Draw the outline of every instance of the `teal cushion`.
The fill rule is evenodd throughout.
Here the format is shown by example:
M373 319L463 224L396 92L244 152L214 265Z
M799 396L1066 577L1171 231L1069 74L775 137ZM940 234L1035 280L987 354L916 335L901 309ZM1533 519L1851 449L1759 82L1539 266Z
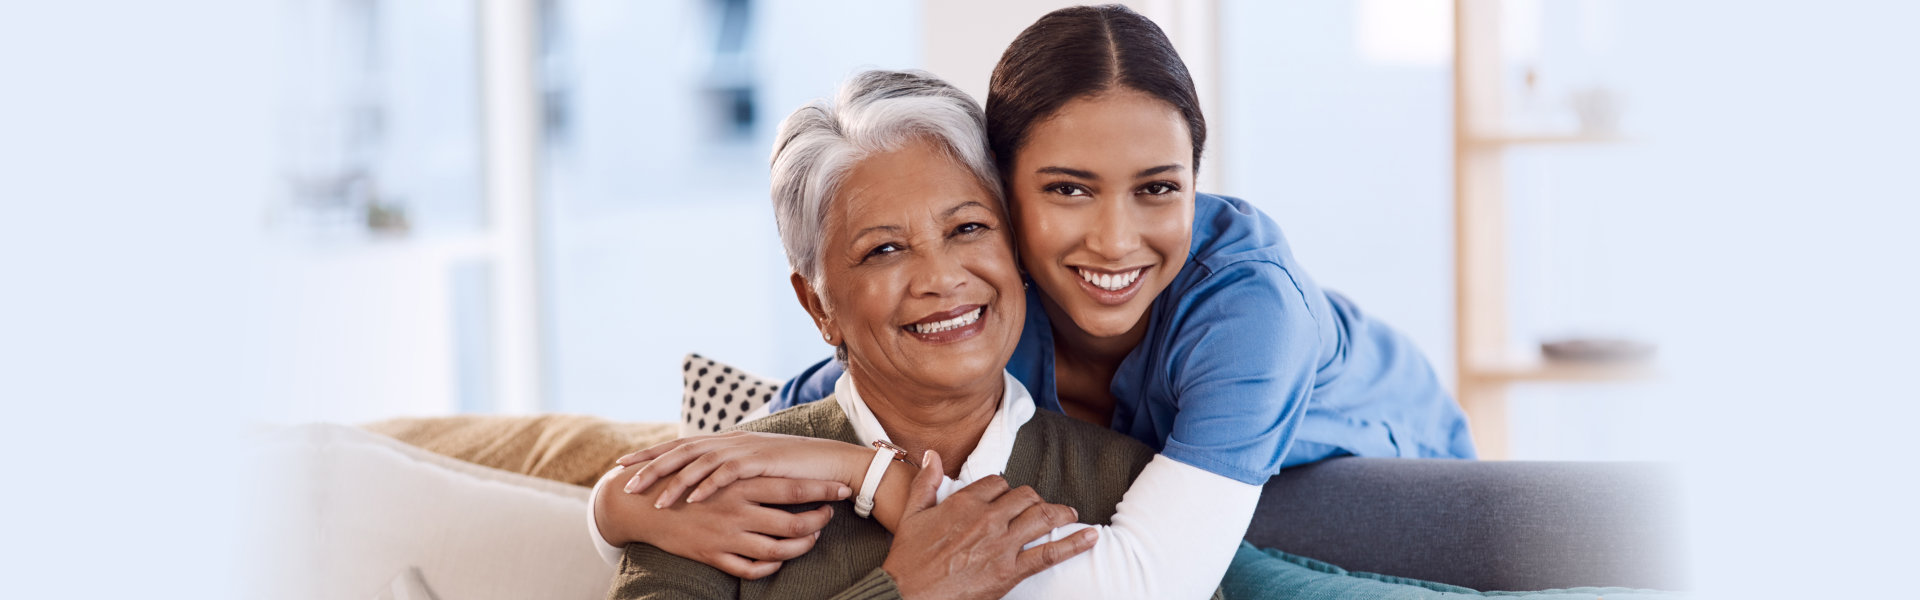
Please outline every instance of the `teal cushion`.
M1349 571L1331 564L1270 549L1260 549L1243 542L1222 584L1227 600L1243 600L1269 598L1293 600L1421 600L1433 598L1461 598L1514 597L1532 600L1674 600L1685 597L1680 593L1640 589L1588 587L1525 592L1513 591L1482 592L1458 586L1379 574Z

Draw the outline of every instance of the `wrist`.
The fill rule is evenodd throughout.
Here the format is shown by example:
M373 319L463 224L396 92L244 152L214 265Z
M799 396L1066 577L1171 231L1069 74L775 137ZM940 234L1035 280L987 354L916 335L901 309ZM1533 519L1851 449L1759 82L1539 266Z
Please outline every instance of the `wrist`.
M847 485L851 490L859 490L863 484L866 472L874 455L874 450L870 447L856 445L844 443L836 443L841 447L837 449L835 462L837 475L836 480Z
M610 545L618 547L633 541L624 526L628 521L618 511L618 498L613 495L623 493L618 490L619 476L625 469L617 469L608 472L594 488L594 495L591 499L595 524L602 539Z
M639 464L607 473L596 487L597 491L593 499L596 525L605 541L614 546L623 546L636 542L655 543L650 537L646 520L662 512L652 507L652 502L657 496L659 485L634 495L627 493L622 489L625 483L639 468Z
M903 566L895 563L896 559L893 552L889 552L889 558L884 561L880 568L892 581L902 600L921 598L918 582L910 582L902 579L901 575L904 573Z

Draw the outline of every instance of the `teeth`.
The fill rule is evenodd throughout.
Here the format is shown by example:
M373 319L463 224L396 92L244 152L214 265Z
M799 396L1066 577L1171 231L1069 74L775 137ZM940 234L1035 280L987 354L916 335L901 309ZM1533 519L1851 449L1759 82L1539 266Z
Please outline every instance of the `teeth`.
M1116 291L1130 286L1143 273L1144 267L1117 274L1102 274L1080 269L1075 269L1081 277L1093 285L1109 291Z
M908 325L908 329L916 333L927 334L936 333L967 326L977 321L983 313L984 307L973 310L956 318L930 323Z

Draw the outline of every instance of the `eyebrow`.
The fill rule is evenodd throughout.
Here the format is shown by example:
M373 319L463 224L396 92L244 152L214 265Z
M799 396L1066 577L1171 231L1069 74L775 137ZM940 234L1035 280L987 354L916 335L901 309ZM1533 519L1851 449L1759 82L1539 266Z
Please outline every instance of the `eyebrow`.
M850 238L852 241L857 242L863 238L868 234L878 231L897 232L901 229L898 226L886 225L881 226L874 226L865 228L857 232Z
M1082 179L1095 180L1100 179L1090 171L1065 167L1050 166L1037 169L1035 173L1044 174L1057 174ZM1183 164L1173 163L1144 169L1135 174L1134 178L1143 178L1169 172L1183 171L1187 168Z
M870 233L879 232L899 232L902 228L892 225L880 225L865 228L857 231L850 239L856 243ZM947 209L942 213L942 217L949 217L967 208L972 207L987 209L986 205L978 201L968 201Z
M1139 172L1134 176L1137 178L1144 178L1164 173L1181 171L1185 170L1185 166L1181 164L1175 163L1158 166L1146 169Z
M1084 170L1053 166L1037 169L1035 173L1044 174L1058 174L1081 179L1098 179L1093 173Z
M977 201L969 201L955 206L947 210L943 214L944 217L949 217L969 207L976 207L986 209L987 206Z

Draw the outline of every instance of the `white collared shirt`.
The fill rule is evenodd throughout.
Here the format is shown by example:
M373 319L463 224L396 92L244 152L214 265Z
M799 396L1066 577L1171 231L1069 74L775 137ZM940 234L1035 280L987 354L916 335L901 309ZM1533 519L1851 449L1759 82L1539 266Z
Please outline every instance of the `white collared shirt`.
M1036 405L1024 385L1011 375L1003 371L1004 387L1000 402L991 420L971 454L965 457L958 479L944 477L937 496L942 501L953 492L990 475L1003 475L1010 460L1018 432L1035 414ZM871 447L874 441L887 439L887 434L865 401L859 394L850 373L843 373L835 385L834 399L846 414L861 445ZM942 457L949 462L951 457Z

